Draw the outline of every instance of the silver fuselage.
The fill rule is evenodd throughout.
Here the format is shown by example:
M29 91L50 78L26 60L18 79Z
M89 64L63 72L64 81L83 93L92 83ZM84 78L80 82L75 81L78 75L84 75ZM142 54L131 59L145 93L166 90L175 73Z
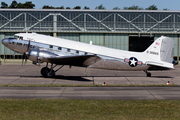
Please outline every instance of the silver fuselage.
M143 63L139 64L135 67L130 66L128 62L124 59L114 58L115 57L106 56L96 53L88 53L85 51L80 51L77 53L75 52L77 51L70 48L66 48L56 45L58 46L54 46L51 49L49 44L44 44L36 42L31 41L30 43L30 47L29 51L27 51L29 41L27 40L20 40L13 38L6 38L2 40L2 42L5 46L14 51L21 54L26 53L24 52L31 52L33 55L33 49L37 49L36 48L44 50L46 52L44 55L49 56L53 55L58 56L75 56L88 54L89 55L95 54L101 58L101 60L100 60L95 63L87 67L89 67L101 69L118 70L127 70L132 71L151 70L165 70L165 69L160 67L154 66L150 66ZM39 62L49 62L48 59L43 59L43 61L36 61ZM28 57L32 58L30 60L34 61L34 59L37 59L30 56ZM38 54L34 52L34 55ZM58 64L62 64L64 63L60 63ZM82 66L80 67L84 67L86 66ZM58 49L61 48L61 50ZM70 49L69 51L67 50ZM77 61L72 61L75 62ZM43 55L43 52L42 53Z

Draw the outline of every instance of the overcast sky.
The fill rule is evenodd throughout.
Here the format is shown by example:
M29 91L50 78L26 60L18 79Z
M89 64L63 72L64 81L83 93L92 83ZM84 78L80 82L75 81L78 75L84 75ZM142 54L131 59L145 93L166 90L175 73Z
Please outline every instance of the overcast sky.
M129 7L133 5L136 5L140 7L146 8L153 4L157 6L158 10L162 10L166 8L170 10L180 10L180 0L146 0L30 0L34 4L36 9L40 9L45 5L54 6L52 7L57 7L64 6L66 9L66 7L70 7L72 8L76 6L81 6L81 8L84 8L84 6L90 7L90 9L95 9L95 7L100 5L101 3L107 9L111 10L115 7L119 7L119 8L123 9L123 7ZM6 2L9 6L11 4L13 0L5 0L0 2ZM16 0L19 4L19 2L24 3L29 0Z

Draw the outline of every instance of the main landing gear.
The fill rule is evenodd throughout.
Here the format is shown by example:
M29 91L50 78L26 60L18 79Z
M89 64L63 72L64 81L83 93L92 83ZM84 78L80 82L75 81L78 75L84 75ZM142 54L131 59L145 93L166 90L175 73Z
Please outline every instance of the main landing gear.
M45 68L44 66L41 70L41 75L46 78L55 77L55 73L65 65L62 65L61 67L54 71L53 68L54 68L58 65L54 65L54 67L52 62L51 64L51 68L48 68L48 63L47 63Z
M146 73L147 77L151 77L151 73L146 70L143 71Z

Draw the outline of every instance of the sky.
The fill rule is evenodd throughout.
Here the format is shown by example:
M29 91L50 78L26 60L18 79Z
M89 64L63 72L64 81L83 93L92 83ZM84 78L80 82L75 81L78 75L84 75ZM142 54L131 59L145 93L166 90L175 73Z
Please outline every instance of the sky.
M173 10L180 10L180 0L145 0L16 0L19 4L19 2L24 3L27 1L32 1L33 4L35 4L35 9L40 9L45 5L47 5L55 7L59 7L64 6L65 8L67 7L74 8L76 6L81 6L81 8L85 8L83 7L86 6L90 8L90 9L94 9L101 4L103 4L103 5L107 10L111 10L115 7L120 7L118 8L123 9L123 7L129 7L134 5L137 6L144 8L144 9L154 4L156 7L157 5L158 10L162 10L168 8L166 9ZM13 0L4 0L0 2L4 2L8 4L9 5L11 4Z

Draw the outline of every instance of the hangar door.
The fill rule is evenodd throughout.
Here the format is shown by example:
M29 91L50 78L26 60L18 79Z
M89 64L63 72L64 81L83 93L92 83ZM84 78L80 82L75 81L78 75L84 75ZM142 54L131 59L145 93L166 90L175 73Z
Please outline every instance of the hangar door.
M129 36L129 51L143 52L145 50L154 42L154 37L144 37L140 36L142 37L134 36Z

